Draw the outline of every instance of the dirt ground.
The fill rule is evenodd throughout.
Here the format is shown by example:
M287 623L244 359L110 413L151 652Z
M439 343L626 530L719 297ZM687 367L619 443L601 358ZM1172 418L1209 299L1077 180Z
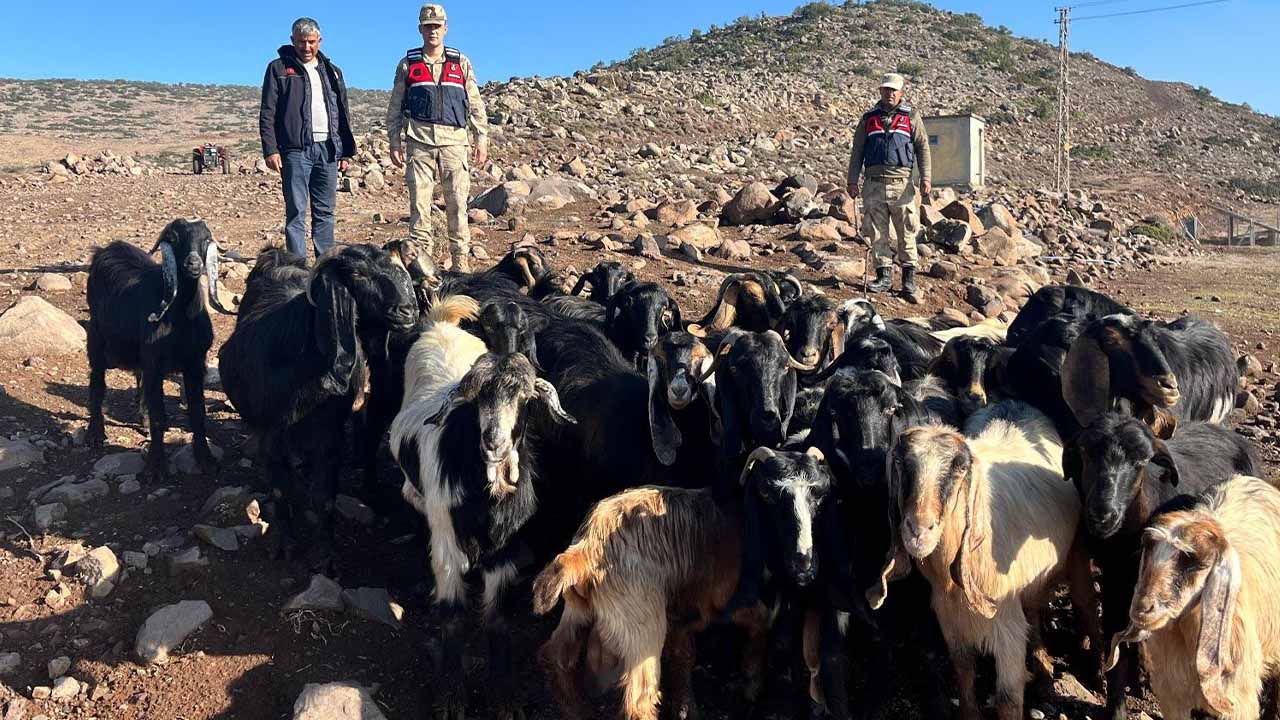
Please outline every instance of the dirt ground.
M139 449L145 439L133 408L133 376L116 370L108 374L107 449L92 452L71 441L85 424L88 368L84 356L42 357L0 361L0 436L42 436L58 445L41 465L0 473L0 485L14 492L0 495L0 652L20 652L21 667L0 680L0 708L12 695L30 697L34 686L50 685L45 663L63 654L73 659L69 674L86 685L77 699L39 701L29 714L60 718L268 720L288 716L303 684L352 679L373 688L388 718L425 718L432 688L428 650L434 630L425 547L413 521L386 496L364 498L380 513L372 525L339 521L338 579L344 587L384 587L407 612L399 630L340 614L281 614L286 599L307 586L309 575L302 563L271 562L257 545L232 553L204 547L208 568L174 575L160 556L144 571L135 570L106 600L83 600L80 583L47 572L48 561L67 544L110 545L119 554L176 537L184 548L198 543L188 533L204 500L220 485L253 485L258 470L245 452L247 434L220 391L207 392L211 440L227 452L217 477L180 476L166 489L146 484L137 495L112 494L70 509L66 520L44 535L36 534L28 502L30 491L62 476L89 477L94 462L106 453ZM42 188L0 188L0 307L26 293L40 271L64 273L73 281L71 292L38 294L79 319L86 318L83 271L90 247L123 237L149 249L164 222L179 215L204 215L223 248L250 258L265 242L278 238L284 211L274 179L174 175L139 179L125 193L94 183ZM1136 307L1169 317L1185 309L1218 322L1238 346L1270 364L1280 323L1280 253L1232 251L1187 260L1105 284L1104 289ZM215 615L166 666L143 667L131 659L135 633L154 607L186 599L206 599ZM736 635L725 629L706 634L695 684L705 718L741 717L744 708L734 692ZM395 183L386 193L341 198L338 234L343 241L382 241L403 235L403 189ZM516 622L516 650L530 720L557 717L531 658L555 621L527 616ZM717 284L693 262L668 258L639 267L641 276L664 280L688 308L703 309ZM571 208L512 230L503 223L481 229L476 239L495 258L526 232L543 239L559 230L599 229L596 222ZM610 253L586 250L573 241L545 245L555 265L585 269ZM472 717L485 717L482 642L470 648ZM1269 463L1278 461L1273 411L1248 422L1263 441ZM958 304L959 290L926 280L927 309ZM179 433L186 423L175 383L167 384L170 418ZM886 717L914 716L914 699L903 695ZM1077 701L1049 705L1075 719L1091 709ZM775 697L768 716L792 717L786 701ZM231 332L232 318L215 317L218 343ZM1276 390L1274 374L1262 381L1260 396L1269 402ZM787 266L794 257L784 253L761 260L765 266ZM907 315L906 305L882 302L886 316ZM616 256L634 267L641 261L629 254ZM1065 629L1050 644L1066 645ZM239 292L242 281L230 280L227 287ZM65 600L49 596L66 586Z

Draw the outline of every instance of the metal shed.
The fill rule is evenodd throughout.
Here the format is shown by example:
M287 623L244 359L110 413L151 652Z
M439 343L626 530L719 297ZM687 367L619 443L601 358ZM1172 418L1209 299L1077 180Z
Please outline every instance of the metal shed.
M935 186L947 186L971 188L981 187L985 181L985 121L982 117L970 114L955 115L925 116L924 123L929 138L932 166L932 181Z

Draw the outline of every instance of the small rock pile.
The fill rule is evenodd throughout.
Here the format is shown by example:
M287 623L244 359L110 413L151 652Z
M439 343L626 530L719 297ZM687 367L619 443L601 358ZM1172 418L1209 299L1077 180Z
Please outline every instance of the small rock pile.
M84 156L74 153L69 153L60 160L47 162L45 171L54 183L66 182L74 178L92 175L139 176L157 174L161 172L156 166L133 155L119 155L110 150L104 150L94 156Z

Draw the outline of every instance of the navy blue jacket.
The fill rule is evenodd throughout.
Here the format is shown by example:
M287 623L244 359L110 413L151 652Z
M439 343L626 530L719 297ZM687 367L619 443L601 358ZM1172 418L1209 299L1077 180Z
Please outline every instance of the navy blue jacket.
M307 74L292 45L283 45L278 52L280 57L268 64L263 81L260 109L259 126L264 157L285 151L303 149L311 143L311 119L310 84L307 79ZM318 70L326 92L329 117L330 139L334 141L339 159L355 155L356 145L351 126L347 91L341 70L322 53L317 52Z

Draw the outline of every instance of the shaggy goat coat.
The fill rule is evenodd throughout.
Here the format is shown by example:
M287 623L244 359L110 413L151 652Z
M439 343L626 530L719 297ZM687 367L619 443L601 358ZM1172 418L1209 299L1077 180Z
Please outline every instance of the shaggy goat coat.
M1217 525L1225 537L1228 549L1238 557L1238 575L1232 583L1237 594L1227 644L1227 673L1207 676L1196 671L1202 623L1201 601L1196 601L1179 619L1156 631L1142 645L1142 658L1165 719L1187 720L1196 709L1230 720L1258 719L1263 681L1280 669L1280 492L1261 479L1239 476L1206 495L1192 512ZM1213 704L1208 700L1206 690L1218 700ZM1222 699L1234 706L1226 713Z

